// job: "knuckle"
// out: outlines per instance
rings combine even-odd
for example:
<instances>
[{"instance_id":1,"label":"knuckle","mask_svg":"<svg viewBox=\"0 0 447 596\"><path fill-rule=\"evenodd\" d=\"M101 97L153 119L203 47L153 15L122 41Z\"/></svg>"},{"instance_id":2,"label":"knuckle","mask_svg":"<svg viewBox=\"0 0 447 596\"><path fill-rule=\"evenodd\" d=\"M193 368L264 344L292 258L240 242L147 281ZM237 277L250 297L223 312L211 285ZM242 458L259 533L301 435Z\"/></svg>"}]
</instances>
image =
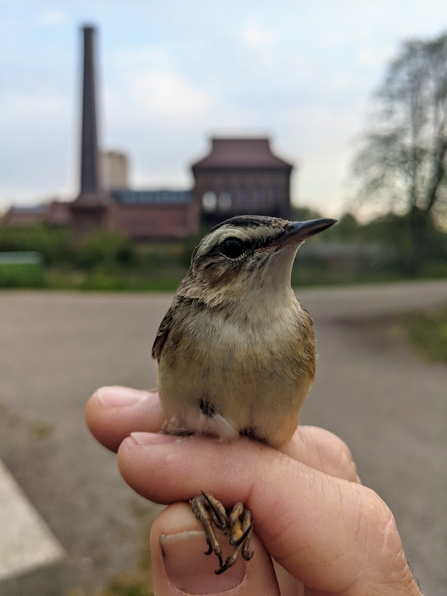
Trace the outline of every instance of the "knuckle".
<instances>
[{"instance_id":1,"label":"knuckle","mask_svg":"<svg viewBox=\"0 0 447 596\"><path fill-rule=\"evenodd\" d=\"M339 464L340 468L344 473L347 480L357 481L357 471L355 462L353 460L351 452L347 445L341 440L339 440L339 448L338 446L339 454Z\"/></svg>"},{"instance_id":2,"label":"knuckle","mask_svg":"<svg viewBox=\"0 0 447 596\"><path fill-rule=\"evenodd\" d=\"M346 443L339 437L329 431L325 431L321 436L320 449L320 454L322 459L325 463L328 473L347 480L354 481L358 479L356 466L353 460L351 452Z\"/></svg>"}]
</instances>

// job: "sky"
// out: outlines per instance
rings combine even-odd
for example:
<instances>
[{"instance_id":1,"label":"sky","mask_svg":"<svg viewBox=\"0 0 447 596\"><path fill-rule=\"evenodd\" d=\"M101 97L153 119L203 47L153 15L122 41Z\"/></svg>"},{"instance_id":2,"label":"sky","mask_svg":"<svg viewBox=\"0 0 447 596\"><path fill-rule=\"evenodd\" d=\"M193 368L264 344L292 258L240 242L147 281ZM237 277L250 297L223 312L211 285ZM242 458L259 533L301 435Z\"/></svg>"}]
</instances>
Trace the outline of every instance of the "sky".
<instances>
[{"instance_id":1,"label":"sky","mask_svg":"<svg viewBox=\"0 0 447 596\"><path fill-rule=\"evenodd\" d=\"M100 145L105 149L125 151L130 161L130 185L134 188L189 188L193 185L189 166L208 152L211 136L270 136L274 153L295 164L291 193L294 204L309 206L328 216L337 216L345 208L350 192L350 164L366 124L372 96L383 78L387 63L395 57L403 40L413 37L430 38L447 30L447 2L443 0L5 0L0 0L0 211L11 205L30 205L55 197L72 200L78 193L81 55L81 26L86 24L98 27L97 43Z\"/></svg>"}]
</instances>

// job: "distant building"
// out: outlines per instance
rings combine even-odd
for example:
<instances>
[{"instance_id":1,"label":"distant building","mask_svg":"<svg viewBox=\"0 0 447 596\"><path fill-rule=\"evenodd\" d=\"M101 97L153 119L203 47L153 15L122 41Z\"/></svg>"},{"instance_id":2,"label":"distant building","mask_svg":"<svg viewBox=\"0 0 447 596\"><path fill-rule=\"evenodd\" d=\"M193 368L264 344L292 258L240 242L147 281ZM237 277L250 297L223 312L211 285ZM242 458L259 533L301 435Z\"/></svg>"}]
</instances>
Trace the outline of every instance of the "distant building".
<instances>
[{"instance_id":1,"label":"distant building","mask_svg":"<svg viewBox=\"0 0 447 596\"><path fill-rule=\"evenodd\" d=\"M130 238L137 241L160 240L174 240L183 239L197 232L200 213L200 205L193 200L192 192L185 190L124 190L111 192L113 202L110 208L110 224L112 228L121 232Z\"/></svg>"},{"instance_id":2,"label":"distant building","mask_svg":"<svg viewBox=\"0 0 447 596\"><path fill-rule=\"evenodd\" d=\"M151 239L170 240L182 239L197 232L200 214L190 191L156 190L135 191L128 189L127 170L127 160L124 154L116 152L104 152L100 162L98 146L95 68L95 29L91 27L83 27L83 80L80 165L80 191L78 197L70 204L72 229L78 238L93 230L103 227L119 231L135 241L146 241Z\"/></svg>"},{"instance_id":3,"label":"distant building","mask_svg":"<svg viewBox=\"0 0 447 596\"><path fill-rule=\"evenodd\" d=\"M69 224L78 239L99 228L115 229L136 241L183 239L198 232L200 221L209 226L235 215L246 214L260 214L290 218L290 178L293 166L271 152L269 138L212 138L211 153L192 165L195 188L182 190L132 190L128 188L128 162L125 154L112 151L101 153L98 148L95 47L96 29L90 26L82 27L83 57L83 83L82 92L79 195L70 203L54 201L48 205L33 207L12 207L3 219L11 225L28 225L42 221L58 224Z\"/></svg>"},{"instance_id":4,"label":"distant building","mask_svg":"<svg viewBox=\"0 0 447 596\"><path fill-rule=\"evenodd\" d=\"M262 214L286 218L290 217L290 178L293 166L271 152L269 138L213 138L211 152L192 166L195 183L193 194L195 200L201 204L203 222L212 224L233 216L243 214Z\"/></svg>"},{"instance_id":5,"label":"distant building","mask_svg":"<svg viewBox=\"0 0 447 596\"><path fill-rule=\"evenodd\" d=\"M42 204L43 205L21 207L12 205L2 218L2 223L6 225L19 227L35 225L44 221L48 209L48 205Z\"/></svg>"},{"instance_id":6,"label":"distant building","mask_svg":"<svg viewBox=\"0 0 447 596\"><path fill-rule=\"evenodd\" d=\"M48 210L44 220L51 225L69 225L71 216L70 203L65 201L53 200L48 205Z\"/></svg>"},{"instance_id":7,"label":"distant building","mask_svg":"<svg viewBox=\"0 0 447 596\"><path fill-rule=\"evenodd\" d=\"M127 157L124 153L112 151L101 152L101 168L102 188L107 192L114 190L128 189L128 161Z\"/></svg>"},{"instance_id":8,"label":"distant building","mask_svg":"<svg viewBox=\"0 0 447 596\"><path fill-rule=\"evenodd\" d=\"M213 138L211 152L192 166L195 183L193 191L153 190L132 191L127 188L127 159L122 153L107 152L99 163L95 69L95 28L83 26L83 78L81 144L80 191L78 197L71 203L71 224L76 236L81 237L86 233L99 227L107 227L118 230L134 240L165 239L180 239L197 232L200 220L209 225L238 214L263 214L288 218L290 213L290 178L293 166L272 153L268 138Z\"/></svg>"},{"instance_id":9,"label":"distant building","mask_svg":"<svg viewBox=\"0 0 447 596\"><path fill-rule=\"evenodd\" d=\"M19 227L30 226L42 223L47 223L51 225L68 225L70 221L70 203L53 199L51 202L35 206L22 207L20 206L11 206L2 219L2 223L7 225Z\"/></svg>"}]
</instances>

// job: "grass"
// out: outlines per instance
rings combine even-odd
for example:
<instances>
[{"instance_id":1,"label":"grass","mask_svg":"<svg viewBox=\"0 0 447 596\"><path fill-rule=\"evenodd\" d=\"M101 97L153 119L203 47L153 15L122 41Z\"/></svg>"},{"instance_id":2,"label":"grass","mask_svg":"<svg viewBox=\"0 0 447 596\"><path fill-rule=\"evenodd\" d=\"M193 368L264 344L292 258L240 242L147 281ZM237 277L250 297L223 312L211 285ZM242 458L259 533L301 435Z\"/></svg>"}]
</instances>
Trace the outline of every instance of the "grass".
<instances>
[{"instance_id":1,"label":"grass","mask_svg":"<svg viewBox=\"0 0 447 596\"><path fill-rule=\"evenodd\" d=\"M45 272L46 288L60 290L113 291L148 291L171 292L175 291L187 269L180 268L150 271L144 273L119 271L115 272L94 271L90 272L75 270L64 270L52 268Z\"/></svg>"},{"instance_id":2,"label":"grass","mask_svg":"<svg viewBox=\"0 0 447 596\"><path fill-rule=\"evenodd\" d=\"M153 593L151 585L151 578L147 574L141 573L129 574L121 574L114 579L102 590L98 596L153 596Z\"/></svg>"},{"instance_id":3,"label":"grass","mask_svg":"<svg viewBox=\"0 0 447 596\"><path fill-rule=\"evenodd\" d=\"M40 288L45 287L45 273L41 263L27 263L25 264L0 264L0 287L11 288L29 288L27 287Z\"/></svg>"},{"instance_id":4,"label":"grass","mask_svg":"<svg viewBox=\"0 0 447 596\"><path fill-rule=\"evenodd\" d=\"M447 364L447 304L442 307L431 311L418 311L401 315L396 323L397 330L408 342L417 353L427 360Z\"/></svg>"},{"instance_id":5,"label":"grass","mask_svg":"<svg viewBox=\"0 0 447 596\"><path fill-rule=\"evenodd\" d=\"M61 266L23 265L0 265L0 288L36 288L56 290L100 291L111 292L121 291L136 292L174 292L187 271L186 258L183 264L179 256L174 254L174 248L156 246L146 250L140 257L146 262L137 266L126 266L108 263L97 266L91 269L76 267L72 265ZM316 259L298 258L292 272L292 287L329 286L338 285L383 283L419 279L447 279L447 264L434 262L427 265L416 278L408 275L396 268L364 266L343 266L343 263L331 263Z\"/></svg>"},{"instance_id":6,"label":"grass","mask_svg":"<svg viewBox=\"0 0 447 596\"><path fill-rule=\"evenodd\" d=\"M160 268L143 271L136 271L121 269L109 271L99 269L91 271L85 271L77 269L49 267L44 269L36 270L24 268L14 271L14 266L9 266L8 272L4 272L0 269L0 288L26 288L60 290L95 291L115 292L119 291L138 292L174 292L178 286L186 272L186 268L181 266ZM330 270L322 270L316 267L303 266L294 268L292 275L292 287L298 287L325 286L395 282L416 279L396 271L369 271L359 272ZM426 272L418 277L418 279L447 279L447 271L438 272L433 271L431 275Z\"/></svg>"},{"instance_id":7,"label":"grass","mask_svg":"<svg viewBox=\"0 0 447 596\"><path fill-rule=\"evenodd\" d=\"M39 440L44 439L52 435L55 430L53 426L44 422L36 422L30 425L30 432L33 437Z\"/></svg>"},{"instance_id":8,"label":"grass","mask_svg":"<svg viewBox=\"0 0 447 596\"><path fill-rule=\"evenodd\" d=\"M142 528L137 544L138 554L138 559L136 567L132 570L118 573L96 596L153 596L153 587L152 564L150 549L150 529L151 525L148 521L144 521L148 513L147 507L140 507L138 502L132 506L133 513L141 520Z\"/></svg>"},{"instance_id":9,"label":"grass","mask_svg":"<svg viewBox=\"0 0 447 596\"><path fill-rule=\"evenodd\" d=\"M98 591L91 592L80 588L75 588L68 592L67 596L154 596L153 589L153 582L152 565L150 549L150 530L151 524L146 521L142 521L142 531L137 543L138 561L134 568L127 571L121 571L117 573ZM148 513L148 508L146 506L138 512L134 511L134 514L138 513L139 517L144 520ZM137 504L136 509L140 509Z\"/></svg>"}]
</instances>

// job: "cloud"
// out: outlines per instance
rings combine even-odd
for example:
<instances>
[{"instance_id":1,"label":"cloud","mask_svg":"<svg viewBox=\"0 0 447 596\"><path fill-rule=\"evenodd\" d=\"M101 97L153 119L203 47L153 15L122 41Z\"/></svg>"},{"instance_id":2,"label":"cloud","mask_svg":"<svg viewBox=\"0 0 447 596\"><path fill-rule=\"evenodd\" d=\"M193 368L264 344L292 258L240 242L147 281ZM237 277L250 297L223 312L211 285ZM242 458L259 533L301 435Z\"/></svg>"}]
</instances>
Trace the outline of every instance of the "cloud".
<instances>
[{"instance_id":1,"label":"cloud","mask_svg":"<svg viewBox=\"0 0 447 596\"><path fill-rule=\"evenodd\" d=\"M0 162L1 166L0 187L0 203L9 203L15 198L21 199L28 196L61 193L65 194L69 191L73 154L75 141L71 124L72 106L71 101L62 95L36 94L32 96L27 93L12 93L7 96L2 96L2 137L8 141L0 144Z\"/></svg>"},{"instance_id":2,"label":"cloud","mask_svg":"<svg viewBox=\"0 0 447 596\"><path fill-rule=\"evenodd\" d=\"M205 92L197 88L187 80L172 73L155 70L145 72L135 73L130 84L130 93L133 98L133 103L141 113L151 114L157 116L169 117L176 120L190 117L194 118L205 115L210 103L210 99Z\"/></svg>"},{"instance_id":3,"label":"cloud","mask_svg":"<svg viewBox=\"0 0 447 596\"><path fill-rule=\"evenodd\" d=\"M361 67L368 68L375 68L379 67L393 59L396 54L396 47L387 46L386 47L376 48L361 48L356 55L356 61Z\"/></svg>"},{"instance_id":4,"label":"cloud","mask_svg":"<svg viewBox=\"0 0 447 596\"><path fill-rule=\"evenodd\" d=\"M63 11L57 10L51 11L44 11L38 15L37 20L40 25L59 25L67 21L67 15Z\"/></svg>"},{"instance_id":5,"label":"cloud","mask_svg":"<svg viewBox=\"0 0 447 596\"><path fill-rule=\"evenodd\" d=\"M271 32L265 30L255 25L250 25L245 28L242 32L242 38L246 45L253 47L259 47L269 45L275 42L277 38L277 36Z\"/></svg>"},{"instance_id":6,"label":"cloud","mask_svg":"<svg viewBox=\"0 0 447 596\"><path fill-rule=\"evenodd\" d=\"M330 48L343 46L347 44L350 40L341 32L331 32L319 37L320 48Z\"/></svg>"},{"instance_id":7,"label":"cloud","mask_svg":"<svg viewBox=\"0 0 447 596\"><path fill-rule=\"evenodd\" d=\"M167 117L176 121L188 118L204 117L211 105L211 97L197 82L180 73L170 54L161 46L134 48L123 52L115 57L114 62L117 72L116 76L107 93L113 102L113 96L121 97L120 103L130 110L135 110L140 117Z\"/></svg>"},{"instance_id":8,"label":"cloud","mask_svg":"<svg viewBox=\"0 0 447 596\"><path fill-rule=\"evenodd\" d=\"M292 187L292 195L295 201L301 204L306 203L320 210L326 215L337 216L343 207L345 200L345 185L348 178L352 156L352 139L359 129L360 121L357 109L334 109L329 106L320 107L312 105L292 107L286 110L278 127L280 133L278 137L281 141L281 151L284 155L299 156L297 172L293 178Z\"/></svg>"}]
</instances>

